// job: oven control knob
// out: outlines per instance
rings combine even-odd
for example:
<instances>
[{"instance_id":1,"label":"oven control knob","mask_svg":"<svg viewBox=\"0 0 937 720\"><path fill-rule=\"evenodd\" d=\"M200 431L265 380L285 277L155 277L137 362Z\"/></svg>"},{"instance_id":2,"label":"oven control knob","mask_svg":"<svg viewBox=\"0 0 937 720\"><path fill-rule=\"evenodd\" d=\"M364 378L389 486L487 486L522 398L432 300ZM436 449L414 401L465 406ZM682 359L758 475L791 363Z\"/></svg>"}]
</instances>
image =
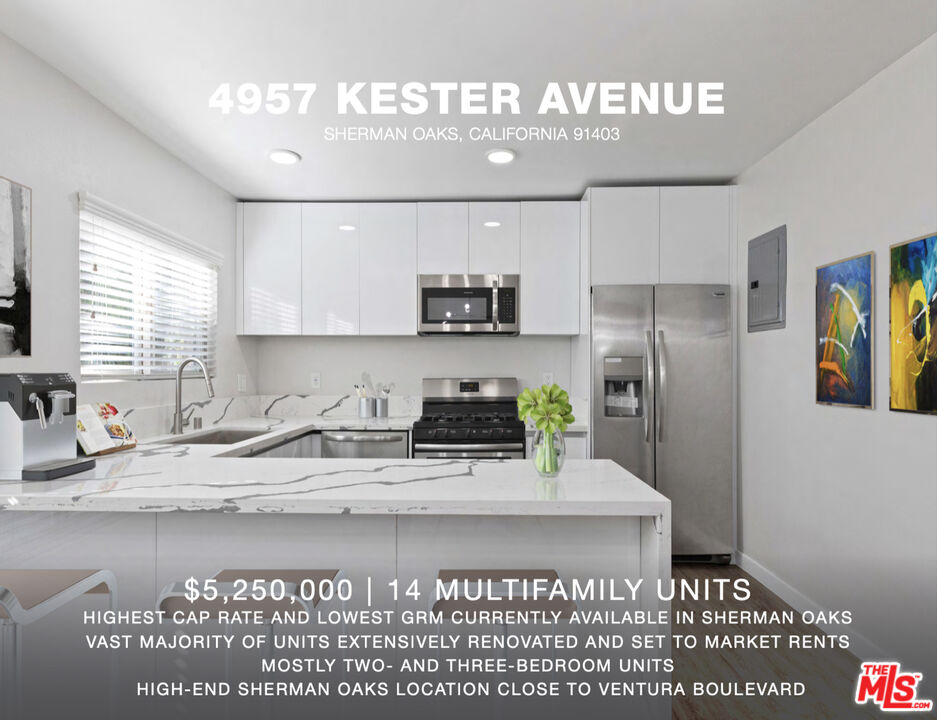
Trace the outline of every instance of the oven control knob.
<instances>
[{"instance_id":1,"label":"oven control knob","mask_svg":"<svg viewBox=\"0 0 937 720\"><path fill-rule=\"evenodd\" d=\"M504 434L504 428L493 428L492 431L492 439L502 439Z\"/></svg>"},{"instance_id":2,"label":"oven control knob","mask_svg":"<svg viewBox=\"0 0 937 720\"><path fill-rule=\"evenodd\" d=\"M445 428L438 428L440 429L429 430L429 437L437 439L441 439L445 438L447 432Z\"/></svg>"}]
</instances>

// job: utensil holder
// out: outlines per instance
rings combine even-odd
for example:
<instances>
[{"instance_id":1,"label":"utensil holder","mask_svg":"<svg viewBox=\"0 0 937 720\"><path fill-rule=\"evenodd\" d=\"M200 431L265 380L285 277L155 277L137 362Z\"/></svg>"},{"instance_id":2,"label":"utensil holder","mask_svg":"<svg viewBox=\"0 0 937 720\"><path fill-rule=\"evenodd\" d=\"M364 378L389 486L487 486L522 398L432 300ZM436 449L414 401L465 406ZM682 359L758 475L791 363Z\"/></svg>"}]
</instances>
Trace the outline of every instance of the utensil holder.
<instances>
[{"instance_id":1,"label":"utensil holder","mask_svg":"<svg viewBox=\"0 0 937 720\"><path fill-rule=\"evenodd\" d=\"M363 419L367 418L371 418L375 416L375 398L366 397L358 399L358 416Z\"/></svg>"},{"instance_id":2,"label":"utensil holder","mask_svg":"<svg viewBox=\"0 0 937 720\"><path fill-rule=\"evenodd\" d=\"M381 398L379 397L374 399L375 405L375 409L374 416L380 418L384 418L388 417L388 398Z\"/></svg>"}]
</instances>

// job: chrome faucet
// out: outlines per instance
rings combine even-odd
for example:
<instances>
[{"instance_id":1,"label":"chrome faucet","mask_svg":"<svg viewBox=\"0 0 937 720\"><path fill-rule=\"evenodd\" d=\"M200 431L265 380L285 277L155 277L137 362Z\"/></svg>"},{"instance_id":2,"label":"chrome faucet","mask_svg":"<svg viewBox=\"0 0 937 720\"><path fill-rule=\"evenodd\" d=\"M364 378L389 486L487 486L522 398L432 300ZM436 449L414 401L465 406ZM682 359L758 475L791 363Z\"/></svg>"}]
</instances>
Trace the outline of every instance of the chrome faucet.
<instances>
[{"instance_id":1,"label":"chrome faucet","mask_svg":"<svg viewBox=\"0 0 937 720\"><path fill-rule=\"evenodd\" d=\"M195 357L189 357L184 360L178 365L176 373L176 382L175 409L171 433L175 435L179 435L183 433L183 428L188 424L188 420L183 416L182 407L182 380L184 368L191 363L197 364L201 370L206 383L209 398L214 398L214 392L211 380L207 369L204 363L199 359Z\"/></svg>"}]
</instances>

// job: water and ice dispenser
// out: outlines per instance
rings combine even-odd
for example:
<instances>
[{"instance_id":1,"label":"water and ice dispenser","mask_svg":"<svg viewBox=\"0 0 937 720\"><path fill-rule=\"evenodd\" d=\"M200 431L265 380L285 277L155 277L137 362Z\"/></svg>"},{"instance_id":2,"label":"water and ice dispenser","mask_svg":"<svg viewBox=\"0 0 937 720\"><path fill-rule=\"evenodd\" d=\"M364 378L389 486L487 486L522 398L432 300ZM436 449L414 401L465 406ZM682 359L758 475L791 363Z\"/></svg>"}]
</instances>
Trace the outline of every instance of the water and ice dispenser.
<instances>
[{"instance_id":1,"label":"water and ice dispenser","mask_svg":"<svg viewBox=\"0 0 937 720\"><path fill-rule=\"evenodd\" d=\"M604 413L606 417L642 417L646 411L643 405L644 389L644 358L639 356L635 357L606 356L604 360Z\"/></svg>"}]
</instances>

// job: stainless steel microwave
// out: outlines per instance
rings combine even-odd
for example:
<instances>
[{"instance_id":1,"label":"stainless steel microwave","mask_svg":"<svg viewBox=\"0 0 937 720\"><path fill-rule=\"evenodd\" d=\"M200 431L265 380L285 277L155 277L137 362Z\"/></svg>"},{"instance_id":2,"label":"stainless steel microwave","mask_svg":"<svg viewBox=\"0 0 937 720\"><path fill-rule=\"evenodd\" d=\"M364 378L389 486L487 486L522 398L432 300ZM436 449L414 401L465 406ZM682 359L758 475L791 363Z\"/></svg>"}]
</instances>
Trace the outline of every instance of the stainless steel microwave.
<instances>
[{"instance_id":1,"label":"stainless steel microwave","mask_svg":"<svg viewBox=\"0 0 937 720\"><path fill-rule=\"evenodd\" d=\"M446 275L419 275L418 286L418 334L423 335L468 334L487 334L518 335L520 330L519 317L519 275L469 274L450 274Z\"/></svg>"}]
</instances>

